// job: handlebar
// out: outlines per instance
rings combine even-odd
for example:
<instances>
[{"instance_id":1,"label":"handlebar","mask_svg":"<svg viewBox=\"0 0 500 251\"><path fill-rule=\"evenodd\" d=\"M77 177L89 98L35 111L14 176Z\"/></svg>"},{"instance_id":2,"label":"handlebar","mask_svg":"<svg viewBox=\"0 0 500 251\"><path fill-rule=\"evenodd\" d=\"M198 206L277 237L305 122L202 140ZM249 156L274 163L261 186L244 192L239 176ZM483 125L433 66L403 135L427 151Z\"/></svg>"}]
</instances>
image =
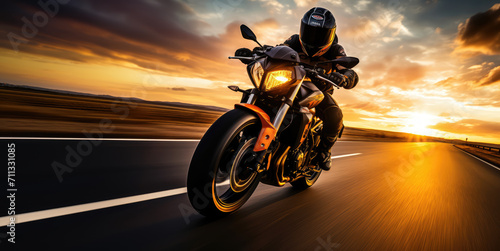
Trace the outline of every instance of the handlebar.
<instances>
[{"instance_id":1,"label":"handlebar","mask_svg":"<svg viewBox=\"0 0 500 251\"><path fill-rule=\"evenodd\" d=\"M339 86L335 83L327 78L321 75L320 75L316 76L316 77L327 82L331 84L338 89L340 89L340 86Z\"/></svg>"},{"instance_id":2,"label":"handlebar","mask_svg":"<svg viewBox=\"0 0 500 251\"><path fill-rule=\"evenodd\" d=\"M229 56L228 59L236 59L251 60L255 61L256 60L264 56L260 55L256 55L256 54L252 57L236 56Z\"/></svg>"},{"instance_id":3,"label":"handlebar","mask_svg":"<svg viewBox=\"0 0 500 251\"><path fill-rule=\"evenodd\" d=\"M330 84L338 89L341 87L334 82L330 80L326 74L321 73L325 71L320 68L313 67L314 68L307 68L312 66L310 66L306 64L301 64L309 75L324 81ZM264 55L259 55L255 54L251 57L237 56L230 56L227 58L231 59L250 60L254 61L260 58L264 57ZM319 72L320 70L321 69L322 72Z\"/></svg>"},{"instance_id":4,"label":"handlebar","mask_svg":"<svg viewBox=\"0 0 500 251\"><path fill-rule=\"evenodd\" d=\"M332 81L328 79L328 76L322 73L318 72L318 70L316 69L309 69L304 67L307 73L311 74L312 76L322 80L330 84L338 89L341 87Z\"/></svg>"},{"instance_id":5,"label":"handlebar","mask_svg":"<svg viewBox=\"0 0 500 251\"><path fill-rule=\"evenodd\" d=\"M236 56L229 56L228 59L241 59L250 60L254 60L254 57L250 57Z\"/></svg>"},{"instance_id":6,"label":"handlebar","mask_svg":"<svg viewBox=\"0 0 500 251\"><path fill-rule=\"evenodd\" d=\"M254 61L263 57L265 52L270 49L274 47L273 46L266 45L259 47L255 47L252 52L253 52L253 56L252 57L238 56L230 56L227 58L232 59L248 60L252 60Z\"/></svg>"}]
</instances>

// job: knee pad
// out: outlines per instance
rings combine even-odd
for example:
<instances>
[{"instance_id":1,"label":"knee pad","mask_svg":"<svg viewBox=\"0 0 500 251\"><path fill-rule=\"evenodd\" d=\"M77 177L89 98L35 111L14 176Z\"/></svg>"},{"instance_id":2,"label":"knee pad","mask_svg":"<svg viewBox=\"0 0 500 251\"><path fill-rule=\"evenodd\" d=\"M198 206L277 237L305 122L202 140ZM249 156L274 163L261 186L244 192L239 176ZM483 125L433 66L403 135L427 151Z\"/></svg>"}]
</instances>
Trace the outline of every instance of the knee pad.
<instances>
[{"instance_id":1,"label":"knee pad","mask_svg":"<svg viewBox=\"0 0 500 251\"><path fill-rule=\"evenodd\" d=\"M341 124L343 119L343 114L340 108L337 106L332 105L332 106L327 107L323 112L323 121L327 123L336 124Z\"/></svg>"},{"instance_id":2,"label":"knee pad","mask_svg":"<svg viewBox=\"0 0 500 251\"><path fill-rule=\"evenodd\" d=\"M332 106L334 105L327 107L323 112L323 118L324 126L323 131L326 137L327 136L336 136L342 127L343 115L341 109L337 106Z\"/></svg>"}]
</instances>

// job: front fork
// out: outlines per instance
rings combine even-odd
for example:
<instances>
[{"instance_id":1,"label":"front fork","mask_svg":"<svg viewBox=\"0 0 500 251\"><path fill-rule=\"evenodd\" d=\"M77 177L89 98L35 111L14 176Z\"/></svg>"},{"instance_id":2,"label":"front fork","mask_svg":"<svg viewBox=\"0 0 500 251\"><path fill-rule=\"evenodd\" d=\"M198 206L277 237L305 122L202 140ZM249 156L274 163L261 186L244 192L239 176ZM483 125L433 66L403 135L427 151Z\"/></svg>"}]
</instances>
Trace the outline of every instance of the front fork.
<instances>
[{"instance_id":1,"label":"front fork","mask_svg":"<svg viewBox=\"0 0 500 251\"><path fill-rule=\"evenodd\" d=\"M256 161L252 171L256 171L261 172L267 169L266 167L262 168L262 164L266 156L270 152L269 147L271 143L275 138L278 131L282 123L284 118L292 104L296 96L302 85L303 81L302 79L295 87L292 92L288 95L283 97L283 102L278 111L272 123L268 114L260 108L254 105L256 99L255 88L249 96L246 103L235 104L235 107L240 107L249 110L257 115L261 121L262 128L256 143L253 150L257 155Z\"/></svg>"}]
</instances>

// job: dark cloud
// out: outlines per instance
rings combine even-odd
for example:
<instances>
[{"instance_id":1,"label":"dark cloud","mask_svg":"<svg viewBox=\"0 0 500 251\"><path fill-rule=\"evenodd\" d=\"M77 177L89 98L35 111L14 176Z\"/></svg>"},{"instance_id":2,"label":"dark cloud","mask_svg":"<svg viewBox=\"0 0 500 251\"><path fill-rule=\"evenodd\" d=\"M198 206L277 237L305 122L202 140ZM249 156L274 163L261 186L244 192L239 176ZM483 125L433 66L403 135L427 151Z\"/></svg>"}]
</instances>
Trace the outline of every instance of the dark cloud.
<instances>
[{"instance_id":1,"label":"dark cloud","mask_svg":"<svg viewBox=\"0 0 500 251\"><path fill-rule=\"evenodd\" d=\"M228 76L221 75L221 70L231 74L237 66L228 64L227 56L233 53L236 48L236 37L243 42L238 30L239 22L228 24L225 34L218 36L206 36L201 34L201 30L209 25L198 20L194 11L184 3L172 0L162 1L72 1L64 5L59 5L57 13L48 20L47 24L36 28L36 35L32 37L23 35L24 17L32 24L34 16L44 13L36 1L7 1L0 10L0 48L14 49L6 34L15 34L28 42L17 45L20 51L35 54L80 62L103 62L105 58L134 64L142 68L154 68L160 64L162 70L173 76L185 76L188 71L190 76L218 80Z\"/></svg>"},{"instance_id":2,"label":"dark cloud","mask_svg":"<svg viewBox=\"0 0 500 251\"><path fill-rule=\"evenodd\" d=\"M457 37L457 41L459 44L459 50L472 51L480 52L486 54L500 54L500 4L496 4L487 11L476 14L469 18L466 22L459 25L459 33Z\"/></svg>"},{"instance_id":3,"label":"dark cloud","mask_svg":"<svg viewBox=\"0 0 500 251\"><path fill-rule=\"evenodd\" d=\"M392 1L400 4L400 10L406 18L405 21L411 27L423 27L427 26L433 28L440 27L442 33L451 35L456 33L457 23L466 19L473 14L487 9L491 7L492 1L476 1L472 2L469 0L425 0L392 0Z\"/></svg>"},{"instance_id":4,"label":"dark cloud","mask_svg":"<svg viewBox=\"0 0 500 251\"><path fill-rule=\"evenodd\" d=\"M435 125L428 127L430 128L453 133L461 134L482 135L492 135L497 136L500 129L500 122L488 121L479 120L473 119L465 119L455 122L442 122Z\"/></svg>"}]
</instances>

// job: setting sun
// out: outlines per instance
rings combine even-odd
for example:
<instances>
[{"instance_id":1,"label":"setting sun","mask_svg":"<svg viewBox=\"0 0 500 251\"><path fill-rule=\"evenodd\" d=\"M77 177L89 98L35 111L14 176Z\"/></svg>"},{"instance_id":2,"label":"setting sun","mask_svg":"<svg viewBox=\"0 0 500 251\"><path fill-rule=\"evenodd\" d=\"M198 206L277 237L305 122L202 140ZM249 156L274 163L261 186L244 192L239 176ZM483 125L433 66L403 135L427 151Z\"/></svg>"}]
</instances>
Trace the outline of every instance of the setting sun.
<instances>
[{"instance_id":1,"label":"setting sun","mask_svg":"<svg viewBox=\"0 0 500 251\"><path fill-rule=\"evenodd\" d=\"M434 117L431 115L423 113L414 113L407 119L405 124L406 124L405 128L403 130L406 132L414 134L432 136L433 132L432 129L431 129L427 127L434 124L433 119L434 121Z\"/></svg>"},{"instance_id":2,"label":"setting sun","mask_svg":"<svg viewBox=\"0 0 500 251\"><path fill-rule=\"evenodd\" d=\"M359 76L359 83L354 90L340 89L332 96L342 109L344 126L402 132L424 135L496 143L500 143L500 46L500 36L492 36L493 32L500 22L500 4L490 0L458 5L450 0L398 3L388 4L384 1L322 1L289 0L229 1L153 1L149 0L129 1L118 9L112 1L85 1L92 3L82 5L76 1L66 1L50 13L38 3L52 4L59 1L4 1L7 5L0 9L0 29L3 35L0 40L0 83L91 94L138 98L150 101L175 102L232 109L240 99L236 93L231 93L225 86L236 85L243 89L253 88L245 67L239 60L228 60L238 48L253 48L258 44L241 36L240 24L244 24L251 28L261 44L274 46L301 32L301 17L314 6L330 9L336 20L336 43L342 46L347 56L357 57L361 63L353 68ZM286 81L289 76L275 75L275 83Z\"/></svg>"}]
</instances>

